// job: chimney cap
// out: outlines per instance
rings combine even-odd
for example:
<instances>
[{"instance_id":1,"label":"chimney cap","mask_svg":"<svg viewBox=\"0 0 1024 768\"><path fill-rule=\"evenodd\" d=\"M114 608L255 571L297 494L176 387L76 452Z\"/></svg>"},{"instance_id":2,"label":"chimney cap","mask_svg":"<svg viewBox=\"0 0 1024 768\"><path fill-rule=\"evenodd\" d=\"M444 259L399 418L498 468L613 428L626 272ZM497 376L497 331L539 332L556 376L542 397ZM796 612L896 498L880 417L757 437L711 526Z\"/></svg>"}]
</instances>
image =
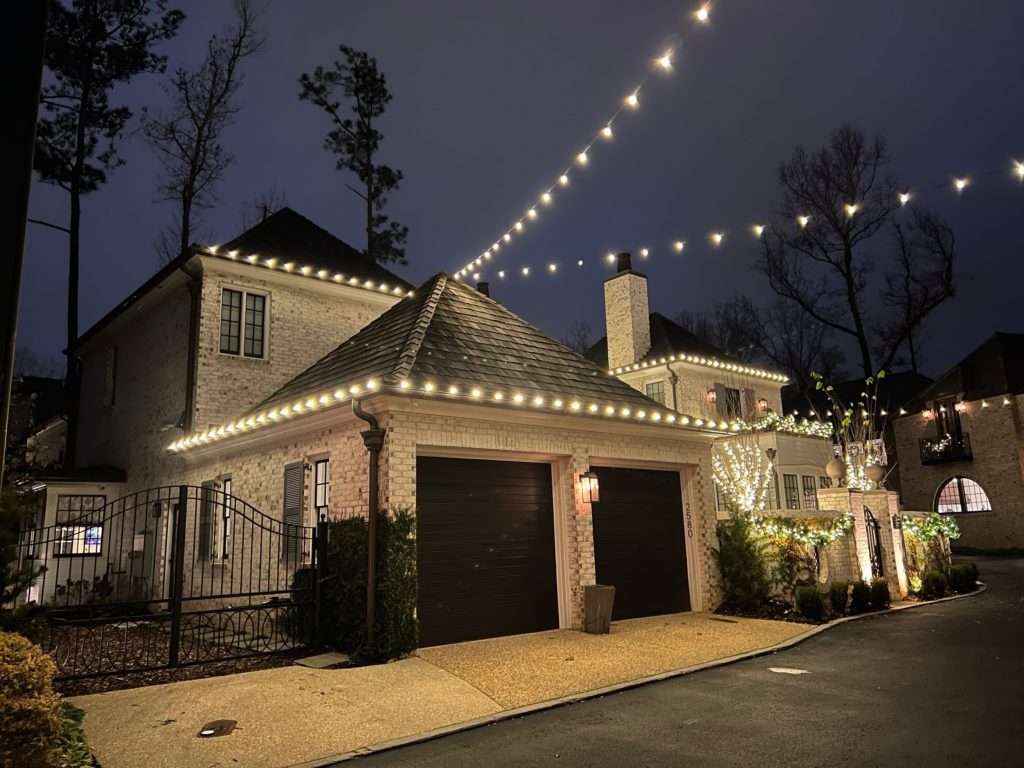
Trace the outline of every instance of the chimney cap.
<instances>
[{"instance_id":1,"label":"chimney cap","mask_svg":"<svg viewBox=\"0 0 1024 768\"><path fill-rule=\"evenodd\" d=\"M630 274L646 279L646 275L642 273L632 270L631 255L629 252L621 252L616 255L617 269L615 274L604 279L606 283L623 275Z\"/></svg>"},{"instance_id":2,"label":"chimney cap","mask_svg":"<svg viewBox=\"0 0 1024 768\"><path fill-rule=\"evenodd\" d=\"M487 281L478 281L476 286L478 291L484 295L490 297L489 282Z\"/></svg>"}]
</instances>

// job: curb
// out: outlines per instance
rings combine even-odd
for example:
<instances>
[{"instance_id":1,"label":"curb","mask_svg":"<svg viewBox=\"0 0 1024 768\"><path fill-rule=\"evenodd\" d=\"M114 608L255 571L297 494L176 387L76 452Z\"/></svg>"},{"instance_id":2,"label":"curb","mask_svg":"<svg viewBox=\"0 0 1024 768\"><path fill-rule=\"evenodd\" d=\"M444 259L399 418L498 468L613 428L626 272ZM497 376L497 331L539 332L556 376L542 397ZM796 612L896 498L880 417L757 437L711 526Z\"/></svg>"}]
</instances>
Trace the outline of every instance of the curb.
<instances>
[{"instance_id":1,"label":"curb","mask_svg":"<svg viewBox=\"0 0 1024 768\"><path fill-rule=\"evenodd\" d=\"M909 602L880 611L857 615L845 616L811 628L778 644L650 676L532 704L435 729L311 761L293 764L288 768L325 768L359 758L441 738L456 733L470 730L542 711L549 710L664 681L790 649L837 626L848 622L864 620L899 612L980 595L989 589L986 584L979 582L975 591L923 602Z\"/></svg>"}]
</instances>

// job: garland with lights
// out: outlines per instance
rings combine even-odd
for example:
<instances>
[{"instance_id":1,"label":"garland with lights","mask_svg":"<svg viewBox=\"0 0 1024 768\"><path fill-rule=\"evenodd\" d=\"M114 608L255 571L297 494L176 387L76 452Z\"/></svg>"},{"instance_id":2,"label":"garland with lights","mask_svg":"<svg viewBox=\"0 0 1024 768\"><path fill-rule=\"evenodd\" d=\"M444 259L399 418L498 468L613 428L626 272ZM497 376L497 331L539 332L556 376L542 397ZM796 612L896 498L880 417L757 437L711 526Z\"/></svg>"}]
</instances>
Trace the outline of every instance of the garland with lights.
<instances>
[{"instance_id":1,"label":"garland with lights","mask_svg":"<svg viewBox=\"0 0 1024 768\"><path fill-rule=\"evenodd\" d=\"M975 178L955 177L950 181L906 190L898 193L898 202L905 207L915 196L942 189L951 189L960 195L978 179L1004 175L1006 170L1000 169L977 174ZM714 230L704 237L712 248L720 248L734 232L747 231L756 239L762 239L769 228L766 224L741 225L731 230ZM485 261L489 261L498 249L492 248L454 274L456 278L465 279L471 275L474 280L480 280L482 276L480 269ZM531 264L498 270L497 277L503 279L512 275L517 275L526 278L535 272ZM679 255L689 250L687 239L676 239L666 244L666 251ZM1024 161L1014 160L1011 173L1024 183ZM801 215L794 219L795 224L802 228L813 226L812 217ZM849 217L856 216L860 206L854 203L846 203L843 213ZM655 251L648 244L636 249L641 259L647 259ZM550 262L543 271L550 275L557 274L562 266L561 262ZM579 268L603 260L596 257L590 260L576 259L575 266ZM608 252L602 259L609 264L614 264L616 260L615 252Z\"/></svg>"},{"instance_id":2,"label":"garland with lights","mask_svg":"<svg viewBox=\"0 0 1024 768\"><path fill-rule=\"evenodd\" d=\"M804 436L810 436L827 438L832 437L834 430L831 424L821 421L814 421L804 418L798 421L794 415L781 415L774 411L769 411L765 416L753 422L741 421L741 429L745 431L759 432L764 431L779 431Z\"/></svg>"},{"instance_id":3,"label":"garland with lights","mask_svg":"<svg viewBox=\"0 0 1024 768\"><path fill-rule=\"evenodd\" d=\"M538 202L532 205L488 248L453 275L458 278L471 273L500 251L501 247L510 243L515 235L523 231L526 224L535 220L539 217L538 209L551 205L557 190L569 186L570 176L576 169L586 167L590 162L592 148L600 142L612 140L613 134L613 125L623 112L635 110L639 107L639 95L655 71L668 72L672 70L673 59L682 44L678 34L666 50L652 61L650 68L638 84L629 93L614 112L571 162L539 196ZM689 15L690 24L706 24L710 17L711 0L707 1ZM523 272L524 276L529 274L529 267L524 267Z\"/></svg>"},{"instance_id":4,"label":"garland with lights","mask_svg":"<svg viewBox=\"0 0 1024 768\"><path fill-rule=\"evenodd\" d=\"M767 508L769 490L774 466L766 460L762 450L756 441L741 436L738 441L718 441L714 446L712 457L713 476L727 502L727 506L738 513L752 518Z\"/></svg>"},{"instance_id":5,"label":"garland with lights","mask_svg":"<svg viewBox=\"0 0 1024 768\"><path fill-rule=\"evenodd\" d=\"M760 536L776 541L794 542L806 546L827 546L841 538L853 528L853 514L848 512L837 518L795 518L752 516L750 520L753 531Z\"/></svg>"},{"instance_id":6,"label":"garland with lights","mask_svg":"<svg viewBox=\"0 0 1024 768\"><path fill-rule=\"evenodd\" d=\"M950 540L958 539L960 535L960 530L956 520L953 517L936 512L932 512L925 516L901 514L902 527L905 534L924 542L943 536Z\"/></svg>"}]
</instances>

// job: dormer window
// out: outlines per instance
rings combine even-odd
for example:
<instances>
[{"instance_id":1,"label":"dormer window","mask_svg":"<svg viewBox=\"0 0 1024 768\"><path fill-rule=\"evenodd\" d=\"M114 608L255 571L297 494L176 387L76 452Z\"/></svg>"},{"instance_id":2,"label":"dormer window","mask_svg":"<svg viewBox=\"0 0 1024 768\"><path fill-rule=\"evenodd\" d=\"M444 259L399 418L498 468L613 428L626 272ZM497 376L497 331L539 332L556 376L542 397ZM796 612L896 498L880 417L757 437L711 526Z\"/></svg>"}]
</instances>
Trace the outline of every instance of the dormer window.
<instances>
[{"instance_id":1,"label":"dormer window","mask_svg":"<svg viewBox=\"0 0 1024 768\"><path fill-rule=\"evenodd\" d=\"M222 292L220 341L220 353L253 358L265 358L266 318L267 295L234 289L224 288Z\"/></svg>"}]
</instances>

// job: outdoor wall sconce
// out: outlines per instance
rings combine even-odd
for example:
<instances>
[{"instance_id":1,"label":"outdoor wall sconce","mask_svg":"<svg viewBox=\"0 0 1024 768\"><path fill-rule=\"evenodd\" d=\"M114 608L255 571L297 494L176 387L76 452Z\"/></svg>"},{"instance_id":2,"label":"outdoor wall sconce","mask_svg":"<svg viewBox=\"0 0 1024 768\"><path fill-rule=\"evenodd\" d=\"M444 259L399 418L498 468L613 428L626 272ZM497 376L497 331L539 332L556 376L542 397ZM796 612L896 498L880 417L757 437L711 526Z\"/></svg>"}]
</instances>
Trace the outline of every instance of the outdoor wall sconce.
<instances>
[{"instance_id":1,"label":"outdoor wall sconce","mask_svg":"<svg viewBox=\"0 0 1024 768\"><path fill-rule=\"evenodd\" d=\"M593 472L590 471L580 474L579 479L581 498L584 503L588 504L600 501L598 476Z\"/></svg>"},{"instance_id":2,"label":"outdoor wall sconce","mask_svg":"<svg viewBox=\"0 0 1024 768\"><path fill-rule=\"evenodd\" d=\"M768 408L768 402L766 398L761 398L757 400L757 405L760 412L765 412Z\"/></svg>"},{"instance_id":3,"label":"outdoor wall sconce","mask_svg":"<svg viewBox=\"0 0 1024 768\"><path fill-rule=\"evenodd\" d=\"M927 409L922 410L921 415L926 421L930 420L934 417L934 413L931 409Z\"/></svg>"},{"instance_id":4,"label":"outdoor wall sconce","mask_svg":"<svg viewBox=\"0 0 1024 768\"><path fill-rule=\"evenodd\" d=\"M959 401L955 403L954 409L957 413L962 414L967 411L967 403L964 401Z\"/></svg>"},{"instance_id":5,"label":"outdoor wall sconce","mask_svg":"<svg viewBox=\"0 0 1024 768\"><path fill-rule=\"evenodd\" d=\"M897 514L893 514L891 520L892 518L892 526L894 530L902 530L902 522L900 516Z\"/></svg>"},{"instance_id":6,"label":"outdoor wall sconce","mask_svg":"<svg viewBox=\"0 0 1024 768\"><path fill-rule=\"evenodd\" d=\"M710 404L715 404L717 401L717 391L714 389L708 389L706 396L707 402Z\"/></svg>"}]
</instances>

